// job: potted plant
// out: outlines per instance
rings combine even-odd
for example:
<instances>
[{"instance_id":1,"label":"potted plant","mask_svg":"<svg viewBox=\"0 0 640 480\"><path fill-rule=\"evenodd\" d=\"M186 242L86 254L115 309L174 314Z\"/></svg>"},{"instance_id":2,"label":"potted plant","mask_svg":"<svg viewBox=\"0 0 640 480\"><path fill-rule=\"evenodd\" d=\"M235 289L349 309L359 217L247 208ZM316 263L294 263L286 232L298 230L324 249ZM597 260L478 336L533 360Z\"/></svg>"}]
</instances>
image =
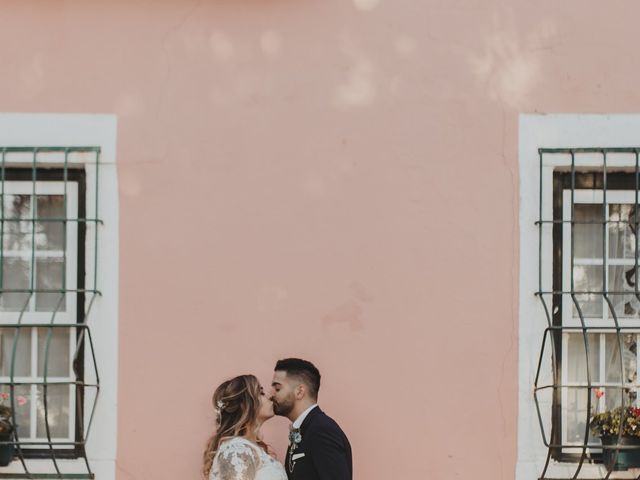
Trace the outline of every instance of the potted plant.
<instances>
[{"instance_id":1,"label":"potted plant","mask_svg":"<svg viewBox=\"0 0 640 480\"><path fill-rule=\"evenodd\" d=\"M4 393L0 393L0 442L11 442L13 439L13 434L15 427L12 422L13 418L12 408L5 403L11 398L8 393L2 392ZM0 466L7 466L12 460L14 456L14 446L9 443L0 443ZM16 402L18 406L24 406L27 402L27 398L23 396L16 396Z\"/></svg>"},{"instance_id":2,"label":"potted plant","mask_svg":"<svg viewBox=\"0 0 640 480\"><path fill-rule=\"evenodd\" d=\"M590 420L590 429L593 434L600 437L603 447L603 462L609 470L625 470L631 467L640 467L640 408L632 406L626 406L616 408L599 413L595 413ZM602 390L596 389L596 395L599 399L603 394Z\"/></svg>"}]
</instances>

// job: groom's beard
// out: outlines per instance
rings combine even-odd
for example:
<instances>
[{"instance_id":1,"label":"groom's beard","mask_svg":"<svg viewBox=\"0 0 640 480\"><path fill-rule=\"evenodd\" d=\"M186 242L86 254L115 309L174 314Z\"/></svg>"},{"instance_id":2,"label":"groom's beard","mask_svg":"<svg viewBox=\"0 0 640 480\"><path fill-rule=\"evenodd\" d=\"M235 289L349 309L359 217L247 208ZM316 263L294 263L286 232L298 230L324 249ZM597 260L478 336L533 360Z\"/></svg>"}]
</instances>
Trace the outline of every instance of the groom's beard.
<instances>
[{"instance_id":1,"label":"groom's beard","mask_svg":"<svg viewBox=\"0 0 640 480\"><path fill-rule=\"evenodd\" d=\"M280 402L273 401L273 407L275 415L287 417L294 408L294 399L287 399L279 403Z\"/></svg>"}]
</instances>

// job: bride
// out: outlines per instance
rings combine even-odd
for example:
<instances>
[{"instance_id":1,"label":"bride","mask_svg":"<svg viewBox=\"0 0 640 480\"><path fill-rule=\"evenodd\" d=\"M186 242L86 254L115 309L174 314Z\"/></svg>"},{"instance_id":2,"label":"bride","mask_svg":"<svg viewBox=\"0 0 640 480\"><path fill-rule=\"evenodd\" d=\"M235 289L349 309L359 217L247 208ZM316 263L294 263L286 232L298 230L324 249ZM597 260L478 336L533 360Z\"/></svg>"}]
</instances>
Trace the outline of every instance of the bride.
<instances>
[{"instance_id":1,"label":"bride","mask_svg":"<svg viewBox=\"0 0 640 480\"><path fill-rule=\"evenodd\" d=\"M284 468L274 457L268 446L261 438L260 429L264 422L274 416L273 403L265 394L256 377L252 375L241 375L223 383L217 388L213 396L213 403L216 413L216 431L209 440L203 457L204 461L203 471L204 477L210 480L288 480Z\"/></svg>"}]
</instances>

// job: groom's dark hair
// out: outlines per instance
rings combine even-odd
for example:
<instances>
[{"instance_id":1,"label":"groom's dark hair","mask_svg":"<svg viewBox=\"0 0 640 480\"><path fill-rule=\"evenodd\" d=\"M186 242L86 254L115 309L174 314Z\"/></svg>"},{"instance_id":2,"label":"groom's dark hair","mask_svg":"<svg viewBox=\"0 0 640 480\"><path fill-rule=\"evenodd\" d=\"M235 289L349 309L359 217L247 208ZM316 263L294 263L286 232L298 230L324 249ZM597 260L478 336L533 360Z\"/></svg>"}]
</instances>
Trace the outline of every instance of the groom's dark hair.
<instances>
[{"instance_id":1,"label":"groom's dark hair","mask_svg":"<svg viewBox=\"0 0 640 480\"><path fill-rule=\"evenodd\" d=\"M310 362L302 359L294 358L288 358L277 361L274 371L285 371L287 375L296 378L307 386L309 394L312 398L317 400L321 377L319 370Z\"/></svg>"}]
</instances>

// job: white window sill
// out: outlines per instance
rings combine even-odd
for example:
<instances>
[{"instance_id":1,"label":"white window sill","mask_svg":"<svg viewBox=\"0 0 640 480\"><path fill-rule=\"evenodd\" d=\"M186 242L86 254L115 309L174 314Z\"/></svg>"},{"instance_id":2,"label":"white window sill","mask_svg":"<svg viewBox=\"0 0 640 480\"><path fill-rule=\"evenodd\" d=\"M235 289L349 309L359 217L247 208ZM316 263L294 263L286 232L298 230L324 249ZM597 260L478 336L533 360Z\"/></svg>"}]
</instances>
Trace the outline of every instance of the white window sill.
<instances>
[{"instance_id":1,"label":"white window sill","mask_svg":"<svg viewBox=\"0 0 640 480\"><path fill-rule=\"evenodd\" d=\"M115 478L115 459L109 460L99 460L89 458L89 463L96 480L110 478ZM65 474L88 474L86 464L83 459L60 459L57 463L63 478ZM37 474L55 474L57 473L52 461L49 459L26 459L25 462L30 473ZM18 458L5 467L0 467L0 474L5 475L14 473L20 475L25 473L24 467Z\"/></svg>"},{"instance_id":2,"label":"white window sill","mask_svg":"<svg viewBox=\"0 0 640 480\"><path fill-rule=\"evenodd\" d=\"M545 477L550 479L555 478L563 479L572 478L578 467L578 463L561 462L551 461ZM579 474L579 479L590 479L599 480L603 478L607 475L607 470L605 466L600 464L583 463L582 467ZM640 474L640 468L629 468L631 469L620 471L615 471L611 473L610 479L637 479ZM542 468L543 464L538 464L538 477L542 472Z\"/></svg>"}]
</instances>

